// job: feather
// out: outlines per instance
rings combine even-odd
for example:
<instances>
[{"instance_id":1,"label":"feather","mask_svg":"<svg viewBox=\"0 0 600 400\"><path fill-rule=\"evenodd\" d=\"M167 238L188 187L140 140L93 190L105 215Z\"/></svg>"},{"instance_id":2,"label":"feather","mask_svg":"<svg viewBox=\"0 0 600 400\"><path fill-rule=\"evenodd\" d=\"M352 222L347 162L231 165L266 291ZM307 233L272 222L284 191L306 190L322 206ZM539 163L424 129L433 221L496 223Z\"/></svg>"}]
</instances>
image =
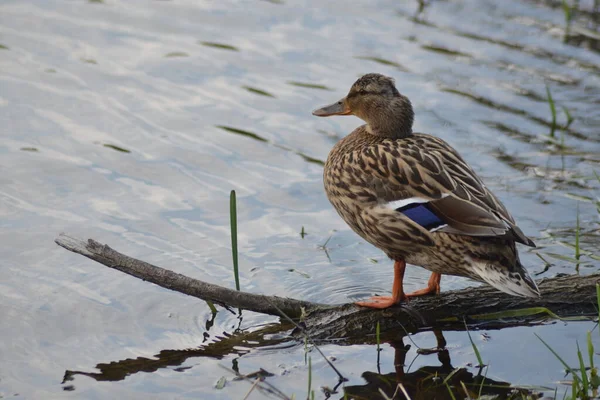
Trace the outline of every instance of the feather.
<instances>
[{"instance_id":1,"label":"feather","mask_svg":"<svg viewBox=\"0 0 600 400\"><path fill-rule=\"evenodd\" d=\"M411 197L409 198L408 198L397 200L392 201L386 204L387 207L396 210L412 204L426 203L432 200L429 199L416 197Z\"/></svg>"},{"instance_id":2,"label":"feather","mask_svg":"<svg viewBox=\"0 0 600 400\"><path fill-rule=\"evenodd\" d=\"M432 211L428 203L417 204L419 203L414 203L395 210L403 214L421 226L430 231L434 230L438 230L448 225Z\"/></svg>"},{"instance_id":3,"label":"feather","mask_svg":"<svg viewBox=\"0 0 600 400\"><path fill-rule=\"evenodd\" d=\"M419 225L431 232L439 230L447 226L447 223L438 216L431 208L428 203L431 200L417 197L413 197L389 202L386 206L396 211L401 213Z\"/></svg>"},{"instance_id":4,"label":"feather","mask_svg":"<svg viewBox=\"0 0 600 400\"><path fill-rule=\"evenodd\" d=\"M448 225L438 230L448 233L475 236L510 236L516 241L534 247L534 242L522 232L504 206L488 189L471 168L453 148L441 139L425 134L414 134L401 140L401 147L396 152L392 151L399 146L397 141L388 139L376 147L375 153L386 154L384 170L394 173L392 177L379 173L381 181L373 185L377 192L376 196L400 207L412 203L428 203L432 211ZM398 200L400 194L402 199Z\"/></svg>"}]
</instances>

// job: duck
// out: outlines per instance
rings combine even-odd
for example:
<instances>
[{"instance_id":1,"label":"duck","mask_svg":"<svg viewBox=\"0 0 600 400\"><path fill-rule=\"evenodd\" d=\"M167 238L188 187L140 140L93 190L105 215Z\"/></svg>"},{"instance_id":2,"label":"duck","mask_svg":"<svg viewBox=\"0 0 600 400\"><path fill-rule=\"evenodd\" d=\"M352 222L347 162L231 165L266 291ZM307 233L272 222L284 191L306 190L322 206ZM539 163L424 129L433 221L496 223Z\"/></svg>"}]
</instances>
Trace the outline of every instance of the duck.
<instances>
[{"instance_id":1,"label":"duck","mask_svg":"<svg viewBox=\"0 0 600 400\"><path fill-rule=\"evenodd\" d=\"M391 296L375 296L355 304L365 307L384 309L421 295L440 294L441 275L461 276L488 284L503 292L519 297L537 297L541 295L536 284L520 261L516 243L535 247L534 241L525 235L501 201L487 188L481 179L455 149L439 137L413 131L414 111L410 100L398 91L393 78L375 73L369 73L359 78L341 100L313 111L313 115L321 117L354 115L365 122L335 144L328 155L323 174L324 187L328 199L338 213L351 229L368 242L383 251L394 263L394 276ZM404 293L403 280L407 263L432 271L425 288L409 293Z\"/></svg>"}]
</instances>

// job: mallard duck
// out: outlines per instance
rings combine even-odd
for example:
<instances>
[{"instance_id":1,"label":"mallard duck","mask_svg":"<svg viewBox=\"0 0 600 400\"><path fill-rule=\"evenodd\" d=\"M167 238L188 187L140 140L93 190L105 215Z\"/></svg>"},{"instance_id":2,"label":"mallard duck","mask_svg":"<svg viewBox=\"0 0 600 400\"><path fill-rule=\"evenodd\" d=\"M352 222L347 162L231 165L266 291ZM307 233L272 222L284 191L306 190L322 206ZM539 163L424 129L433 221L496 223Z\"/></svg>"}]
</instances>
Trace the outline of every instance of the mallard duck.
<instances>
[{"instance_id":1,"label":"mallard duck","mask_svg":"<svg viewBox=\"0 0 600 400\"><path fill-rule=\"evenodd\" d=\"M343 220L363 239L382 250L394 261L394 275L392 296L374 296L370 300L358 302L360 306L375 308L387 308L411 297L429 294L439 294L441 274L461 276L487 283L499 290L515 296L538 297L539 291L537 285L520 262L515 242L534 247L534 242L523 233L505 207L487 187L455 149L441 139L431 135L412 132L414 113L410 100L397 91L393 78L371 73L361 77L352 86L347 96L332 104L315 110L312 115L323 117L337 115L354 115L366 122L336 144L330 152L324 168L324 186L328 198ZM420 266L432 272L426 288L410 293L404 293L402 280L407 263Z\"/></svg>"}]
</instances>

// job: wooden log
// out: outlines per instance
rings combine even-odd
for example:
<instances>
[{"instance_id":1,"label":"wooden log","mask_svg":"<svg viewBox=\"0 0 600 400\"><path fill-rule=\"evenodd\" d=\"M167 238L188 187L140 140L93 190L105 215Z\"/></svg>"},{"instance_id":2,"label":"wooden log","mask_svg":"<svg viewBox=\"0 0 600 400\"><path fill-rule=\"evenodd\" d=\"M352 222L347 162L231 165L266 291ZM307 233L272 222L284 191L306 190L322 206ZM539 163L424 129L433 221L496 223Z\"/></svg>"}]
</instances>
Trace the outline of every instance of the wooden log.
<instances>
[{"instance_id":1,"label":"wooden log","mask_svg":"<svg viewBox=\"0 0 600 400\"><path fill-rule=\"evenodd\" d=\"M353 304L327 305L293 299L242 292L198 280L155 266L120 253L92 239L85 241L61 234L54 242L68 250L85 256L104 265L165 288L189 295L227 307L243 309L278 316L286 316L303 321L304 329L297 329L292 334L301 335L307 333L315 340L341 338L348 342L359 341L364 343L366 335L372 334L378 321L382 332L396 332L400 329L410 332L426 329L465 329L466 325L491 329L513 326L536 324L547 321L548 317L588 317L597 316L596 303L596 283L600 281L600 274L583 276L577 275L564 275L539 281L538 285L542 294L540 298L522 298L510 296L488 286L472 287L460 290L443 292L438 296L428 296L412 299L409 303L383 310L364 309ZM506 312L529 309L529 313L517 312L508 317Z\"/></svg>"},{"instance_id":2,"label":"wooden log","mask_svg":"<svg viewBox=\"0 0 600 400\"><path fill-rule=\"evenodd\" d=\"M91 238L87 242L62 234L54 241L60 246L71 251L85 256L104 265L140 279L151 282L159 286L221 305L225 307L238 308L266 314L281 316L281 312L277 308L285 313L294 317L300 316L300 307L308 309L319 305L313 303L273 296L268 296L238 291L188 277L136 259L115 251L107 245L102 245Z\"/></svg>"}]
</instances>

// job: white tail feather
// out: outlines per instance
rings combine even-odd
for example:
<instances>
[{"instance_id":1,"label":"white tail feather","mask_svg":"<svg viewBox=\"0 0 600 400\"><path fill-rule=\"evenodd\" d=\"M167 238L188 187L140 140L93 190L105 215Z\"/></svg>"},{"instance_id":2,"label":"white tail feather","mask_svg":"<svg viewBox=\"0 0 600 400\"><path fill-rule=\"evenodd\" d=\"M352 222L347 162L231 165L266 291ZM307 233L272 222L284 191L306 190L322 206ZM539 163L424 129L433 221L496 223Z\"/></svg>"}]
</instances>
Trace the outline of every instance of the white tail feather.
<instances>
[{"instance_id":1,"label":"white tail feather","mask_svg":"<svg viewBox=\"0 0 600 400\"><path fill-rule=\"evenodd\" d=\"M396 209L404 207L411 204L418 204L427 203L433 200L428 199L417 197L410 197L412 198L407 198L393 201L386 203L386 207L396 210ZM445 193L441 195L440 199L447 197L450 194Z\"/></svg>"},{"instance_id":2,"label":"white tail feather","mask_svg":"<svg viewBox=\"0 0 600 400\"><path fill-rule=\"evenodd\" d=\"M530 276L526 270L517 271L511 272L493 265L476 262L472 264L474 270L481 280L489 284L495 288L510 295L522 297L540 297L540 292L534 280Z\"/></svg>"}]
</instances>

